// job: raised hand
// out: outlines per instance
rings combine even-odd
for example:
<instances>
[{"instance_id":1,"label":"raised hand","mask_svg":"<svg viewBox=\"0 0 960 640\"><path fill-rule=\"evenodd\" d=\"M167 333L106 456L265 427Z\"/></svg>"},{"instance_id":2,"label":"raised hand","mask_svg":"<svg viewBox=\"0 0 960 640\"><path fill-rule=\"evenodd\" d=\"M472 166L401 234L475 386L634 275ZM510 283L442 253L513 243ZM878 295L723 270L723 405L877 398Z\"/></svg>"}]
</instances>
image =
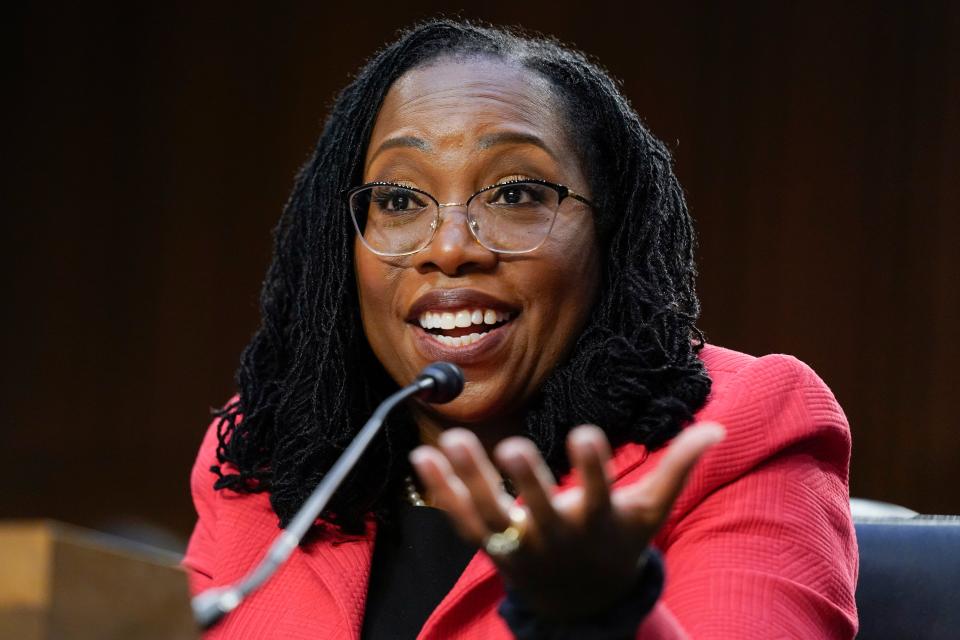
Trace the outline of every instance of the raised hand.
<instances>
[{"instance_id":1,"label":"raised hand","mask_svg":"<svg viewBox=\"0 0 960 640\"><path fill-rule=\"evenodd\" d=\"M685 428L673 441L655 469L633 484L612 489L606 467L611 457L610 446L602 430L590 425L577 427L569 433L567 448L572 466L579 473L577 486L556 494L556 483L535 445L525 438L508 438L495 447L494 458L515 485L526 510L526 529L520 546L513 554L491 556L505 579L538 614L550 619L570 619L601 611L615 604L635 583L646 548L666 518L691 469L707 449L724 438L722 426L706 422ZM411 460L433 505L447 511L460 535L482 548L490 536L512 525L508 513L515 500L502 488L501 475L475 435L466 429L450 429L441 436L438 447L422 446L411 452Z\"/></svg>"}]
</instances>

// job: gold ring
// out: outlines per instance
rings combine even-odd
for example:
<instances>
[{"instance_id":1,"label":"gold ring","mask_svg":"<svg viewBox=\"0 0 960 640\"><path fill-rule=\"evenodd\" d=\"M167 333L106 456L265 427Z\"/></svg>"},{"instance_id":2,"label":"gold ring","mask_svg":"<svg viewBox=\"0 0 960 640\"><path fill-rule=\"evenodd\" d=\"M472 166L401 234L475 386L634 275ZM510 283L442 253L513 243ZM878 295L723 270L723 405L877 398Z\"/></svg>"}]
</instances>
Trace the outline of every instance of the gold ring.
<instances>
[{"instance_id":1,"label":"gold ring","mask_svg":"<svg viewBox=\"0 0 960 640\"><path fill-rule=\"evenodd\" d=\"M526 510L514 504L507 513L511 524L502 531L491 534L484 540L484 549L491 557L503 558L513 553L519 548L526 530L527 520Z\"/></svg>"}]
</instances>

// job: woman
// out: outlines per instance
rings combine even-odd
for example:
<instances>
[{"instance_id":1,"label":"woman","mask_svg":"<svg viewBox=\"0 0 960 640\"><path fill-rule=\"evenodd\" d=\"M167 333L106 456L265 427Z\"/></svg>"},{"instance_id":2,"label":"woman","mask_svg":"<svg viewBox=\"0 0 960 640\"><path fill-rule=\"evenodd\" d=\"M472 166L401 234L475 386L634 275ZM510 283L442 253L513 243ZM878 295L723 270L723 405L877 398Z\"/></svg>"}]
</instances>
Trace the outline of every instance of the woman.
<instances>
[{"instance_id":1,"label":"woman","mask_svg":"<svg viewBox=\"0 0 960 640\"><path fill-rule=\"evenodd\" d=\"M694 289L693 229L666 150L644 127L609 77L584 57L551 41L445 20L413 28L373 58L340 95L277 227L275 254L262 294L263 324L242 356L238 396L217 416L202 445L191 481L199 517L185 561L195 591L237 580L257 560L384 396L433 360L460 364L468 382L462 396L447 405L413 404L393 422L331 502L311 536L277 575L211 633L224 637L686 637L851 637L855 632L856 551L847 503L849 429L831 393L809 368L787 356L756 358L703 344Z\"/></svg>"}]
</instances>

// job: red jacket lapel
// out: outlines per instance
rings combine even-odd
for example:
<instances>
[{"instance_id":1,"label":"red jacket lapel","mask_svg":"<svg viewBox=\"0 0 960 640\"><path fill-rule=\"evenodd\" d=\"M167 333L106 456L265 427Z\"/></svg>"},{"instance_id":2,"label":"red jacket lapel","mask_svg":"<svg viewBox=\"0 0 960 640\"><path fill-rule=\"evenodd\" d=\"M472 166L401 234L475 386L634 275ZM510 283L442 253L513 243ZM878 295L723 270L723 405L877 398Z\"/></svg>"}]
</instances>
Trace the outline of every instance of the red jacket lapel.
<instances>
[{"instance_id":1,"label":"red jacket lapel","mask_svg":"<svg viewBox=\"0 0 960 640\"><path fill-rule=\"evenodd\" d=\"M307 547L304 554L304 561L317 575L331 596L344 623L343 627L351 629L353 638L358 638L361 631L371 564L376 525L372 518L367 521L367 535L350 536L337 533L331 533L332 539L323 540Z\"/></svg>"}]
</instances>

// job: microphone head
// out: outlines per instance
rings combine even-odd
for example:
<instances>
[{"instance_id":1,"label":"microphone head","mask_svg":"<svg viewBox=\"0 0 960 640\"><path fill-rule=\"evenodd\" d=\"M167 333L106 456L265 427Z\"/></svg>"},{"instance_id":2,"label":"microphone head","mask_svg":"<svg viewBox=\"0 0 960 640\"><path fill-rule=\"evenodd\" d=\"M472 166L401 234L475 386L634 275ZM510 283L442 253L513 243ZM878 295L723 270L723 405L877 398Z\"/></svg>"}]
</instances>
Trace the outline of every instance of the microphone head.
<instances>
[{"instance_id":1,"label":"microphone head","mask_svg":"<svg viewBox=\"0 0 960 640\"><path fill-rule=\"evenodd\" d=\"M460 368L453 364L445 362L434 362L423 369L416 379L420 381L431 380L432 384L421 391L418 397L425 401L436 404L447 403L458 397L464 387L464 377Z\"/></svg>"}]
</instances>

